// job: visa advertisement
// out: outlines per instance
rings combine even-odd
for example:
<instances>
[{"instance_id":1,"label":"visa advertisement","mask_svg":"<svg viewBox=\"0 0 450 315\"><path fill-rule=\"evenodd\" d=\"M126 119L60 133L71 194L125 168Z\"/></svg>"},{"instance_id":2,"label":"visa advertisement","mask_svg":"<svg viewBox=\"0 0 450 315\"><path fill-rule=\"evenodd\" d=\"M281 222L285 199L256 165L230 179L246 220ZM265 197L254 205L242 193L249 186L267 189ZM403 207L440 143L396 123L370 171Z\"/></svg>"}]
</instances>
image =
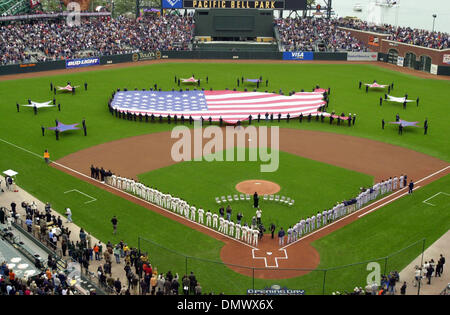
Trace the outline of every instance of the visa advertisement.
<instances>
[{"instance_id":1,"label":"visa advertisement","mask_svg":"<svg viewBox=\"0 0 450 315\"><path fill-rule=\"evenodd\" d=\"M313 52L283 52L283 60L313 60Z\"/></svg>"}]
</instances>

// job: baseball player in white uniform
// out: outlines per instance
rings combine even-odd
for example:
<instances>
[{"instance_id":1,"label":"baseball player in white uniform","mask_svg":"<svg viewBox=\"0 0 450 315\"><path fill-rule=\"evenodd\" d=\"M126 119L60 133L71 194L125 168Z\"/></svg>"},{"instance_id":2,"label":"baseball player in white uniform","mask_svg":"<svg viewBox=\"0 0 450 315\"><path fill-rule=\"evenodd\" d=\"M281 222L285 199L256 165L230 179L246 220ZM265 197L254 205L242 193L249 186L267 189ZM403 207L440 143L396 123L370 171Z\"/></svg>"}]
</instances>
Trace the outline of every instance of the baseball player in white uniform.
<instances>
[{"instance_id":1,"label":"baseball player in white uniform","mask_svg":"<svg viewBox=\"0 0 450 315\"><path fill-rule=\"evenodd\" d=\"M309 233L310 231L310 219L308 216L307 219L304 221L306 221L305 232L305 233Z\"/></svg>"},{"instance_id":2,"label":"baseball player in white uniform","mask_svg":"<svg viewBox=\"0 0 450 315\"><path fill-rule=\"evenodd\" d=\"M292 241L293 230L291 226L290 225L287 231L287 244L291 243Z\"/></svg>"},{"instance_id":3,"label":"baseball player in white uniform","mask_svg":"<svg viewBox=\"0 0 450 315\"><path fill-rule=\"evenodd\" d=\"M203 220L204 210L200 208L197 212L198 212L198 223L203 224Z\"/></svg>"},{"instance_id":4,"label":"baseball player in white uniform","mask_svg":"<svg viewBox=\"0 0 450 315\"><path fill-rule=\"evenodd\" d=\"M259 232L259 230L258 229L254 229L252 233L253 233L253 246L258 246Z\"/></svg>"},{"instance_id":5,"label":"baseball player in white uniform","mask_svg":"<svg viewBox=\"0 0 450 315\"><path fill-rule=\"evenodd\" d=\"M114 187L116 187L117 183L117 179L116 175L113 174L111 177L111 185Z\"/></svg>"},{"instance_id":6,"label":"baseball player in white uniform","mask_svg":"<svg viewBox=\"0 0 450 315\"><path fill-rule=\"evenodd\" d=\"M397 190L398 184L398 178L396 175L393 180L393 190Z\"/></svg>"},{"instance_id":7,"label":"baseball player in white uniform","mask_svg":"<svg viewBox=\"0 0 450 315\"><path fill-rule=\"evenodd\" d=\"M247 242L248 244L252 244L252 241L254 229L251 227L250 227L247 232Z\"/></svg>"},{"instance_id":8,"label":"baseball player in white uniform","mask_svg":"<svg viewBox=\"0 0 450 315\"><path fill-rule=\"evenodd\" d=\"M405 176L401 175L399 181L399 189L402 189L403 187L404 177Z\"/></svg>"},{"instance_id":9,"label":"baseball player in white uniform","mask_svg":"<svg viewBox=\"0 0 450 315\"><path fill-rule=\"evenodd\" d=\"M229 235L228 234L229 221L225 219L223 225L223 232L225 235Z\"/></svg>"},{"instance_id":10,"label":"baseball player in white uniform","mask_svg":"<svg viewBox=\"0 0 450 315\"><path fill-rule=\"evenodd\" d=\"M141 184L139 183L135 183L135 192L134 192L139 198L141 195Z\"/></svg>"},{"instance_id":11,"label":"baseball player in white uniform","mask_svg":"<svg viewBox=\"0 0 450 315\"><path fill-rule=\"evenodd\" d=\"M186 204L186 206L184 208L184 214L185 218L189 219L190 213L190 208L188 204Z\"/></svg>"},{"instance_id":12,"label":"baseball player in white uniform","mask_svg":"<svg viewBox=\"0 0 450 315\"><path fill-rule=\"evenodd\" d=\"M230 236L234 236L234 232L235 224L232 220L230 220L229 225L229 234Z\"/></svg>"},{"instance_id":13,"label":"baseball player in white uniform","mask_svg":"<svg viewBox=\"0 0 450 315\"><path fill-rule=\"evenodd\" d=\"M223 233L224 229L224 219L225 218L221 217L219 219L219 226L218 231Z\"/></svg>"},{"instance_id":14,"label":"baseball player in white uniform","mask_svg":"<svg viewBox=\"0 0 450 315\"><path fill-rule=\"evenodd\" d=\"M239 223L236 223L235 226L235 238L238 240L240 240L240 236L241 226Z\"/></svg>"},{"instance_id":15,"label":"baseball player in white uniform","mask_svg":"<svg viewBox=\"0 0 450 315\"><path fill-rule=\"evenodd\" d=\"M132 179L130 184L131 188L131 192L134 194L136 194L136 182L133 180Z\"/></svg>"},{"instance_id":16,"label":"baseball player in white uniform","mask_svg":"<svg viewBox=\"0 0 450 315\"><path fill-rule=\"evenodd\" d=\"M315 229L316 217L314 214L311 218L310 225L311 223L311 230L313 231Z\"/></svg>"},{"instance_id":17,"label":"baseball player in white uniform","mask_svg":"<svg viewBox=\"0 0 450 315\"><path fill-rule=\"evenodd\" d=\"M218 224L218 216L215 212L212 216L213 222L213 228L216 228L217 230Z\"/></svg>"},{"instance_id":18,"label":"baseball player in white uniform","mask_svg":"<svg viewBox=\"0 0 450 315\"><path fill-rule=\"evenodd\" d=\"M248 226L244 225L244 227L243 225L241 229L242 233L241 240L245 242L247 242L247 233L249 229Z\"/></svg>"},{"instance_id":19,"label":"baseball player in white uniform","mask_svg":"<svg viewBox=\"0 0 450 315\"><path fill-rule=\"evenodd\" d=\"M196 208L195 206L191 206L191 215L190 220L194 221L195 223L196 212Z\"/></svg>"},{"instance_id":20,"label":"baseball player in white uniform","mask_svg":"<svg viewBox=\"0 0 450 315\"><path fill-rule=\"evenodd\" d=\"M299 223L296 223L292 229L293 229L293 241L296 241L298 239L298 235Z\"/></svg>"},{"instance_id":21,"label":"baseball player in white uniform","mask_svg":"<svg viewBox=\"0 0 450 315\"><path fill-rule=\"evenodd\" d=\"M212 214L210 210L209 209L206 213L206 225L209 227L211 227L211 218Z\"/></svg>"},{"instance_id":22,"label":"baseball player in white uniform","mask_svg":"<svg viewBox=\"0 0 450 315\"><path fill-rule=\"evenodd\" d=\"M332 217L333 211L334 210L330 209L327 211L328 219L327 217L327 222L330 223L332 222Z\"/></svg>"},{"instance_id":23,"label":"baseball player in white uniform","mask_svg":"<svg viewBox=\"0 0 450 315\"><path fill-rule=\"evenodd\" d=\"M301 237L302 235L306 233L305 229L306 223L305 219L302 218L300 222L299 236Z\"/></svg>"},{"instance_id":24,"label":"baseball player in white uniform","mask_svg":"<svg viewBox=\"0 0 450 315\"><path fill-rule=\"evenodd\" d=\"M327 223L327 210L323 210L322 215L323 225L324 227Z\"/></svg>"}]
</instances>

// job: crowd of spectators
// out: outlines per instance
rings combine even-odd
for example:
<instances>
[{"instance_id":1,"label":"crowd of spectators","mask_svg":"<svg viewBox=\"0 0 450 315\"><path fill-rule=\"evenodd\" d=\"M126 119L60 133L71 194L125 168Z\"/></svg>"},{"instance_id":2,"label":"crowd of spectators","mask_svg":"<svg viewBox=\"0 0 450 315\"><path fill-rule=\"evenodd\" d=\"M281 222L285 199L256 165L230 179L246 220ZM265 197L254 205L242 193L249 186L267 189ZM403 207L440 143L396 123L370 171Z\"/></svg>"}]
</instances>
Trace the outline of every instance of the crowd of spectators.
<instances>
[{"instance_id":1,"label":"crowd of spectators","mask_svg":"<svg viewBox=\"0 0 450 315\"><path fill-rule=\"evenodd\" d=\"M449 34L441 32L433 32L421 29L415 29L408 27L396 27L390 24L378 25L372 25L364 21L340 18L341 19L336 20L336 24L340 26L365 31L380 33L389 35L386 39L429 48L439 49L440 50L449 48Z\"/></svg>"},{"instance_id":2,"label":"crowd of spectators","mask_svg":"<svg viewBox=\"0 0 450 315\"><path fill-rule=\"evenodd\" d=\"M322 18L306 18L295 18L275 19L280 36L281 43L285 51L308 51L323 50L335 52L336 51L368 51L362 42L351 36L350 32L339 29L335 20L330 20Z\"/></svg>"},{"instance_id":3,"label":"crowd of spectators","mask_svg":"<svg viewBox=\"0 0 450 315\"><path fill-rule=\"evenodd\" d=\"M19 21L0 26L0 65L9 64L70 59L88 56L117 55L142 51L169 50L189 50L192 39L194 20L192 15L185 16L171 15L148 15L136 20L121 16L117 18L103 17L83 19L80 26L68 26L65 20L45 20ZM343 18L335 19L313 18L296 18L274 19L279 31L281 43L285 51L367 51L367 47L347 31L339 28L344 27L367 31L389 34L387 39L409 44L438 49L447 49L449 45L449 34L389 25L376 26L363 21Z\"/></svg>"},{"instance_id":4,"label":"crowd of spectators","mask_svg":"<svg viewBox=\"0 0 450 315\"><path fill-rule=\"evenodd\" d=\"M305 18L288 18L275 20L280 34L280 38L285 51L310 51L321 50L321 46L327 51L367 51L367 47L362 42L351 36L350 32L340 29L340 27L345 27L365 31L387 34L387 39L413 45L421 46L440 50L449 48L449 33L435 32L407 27L396 27L388 24L380 25L370 24L364 21L344 18L335 19L313 18L307 17Z\"/></svg>"},{"instance_id":5,"label":"crowd of spectators","mask_svg":"<svg viewBox=\"0 0 450 315\"><path fill-rule=\"evenodd\" d=\"M77 58L89 55L98 56L123 54L144 51L167 50L187 50L191 41L194 26L192 16L165 15L161 16L149 15L136 20L123 17L113 18L97 18L83 19L80 26L68 26L65 20L39 20L26 23L19 22L0 26L0 64L23 63L32 61L30 54L34 54L34 61L50 61Z\"/></svg>"}]
</instances>

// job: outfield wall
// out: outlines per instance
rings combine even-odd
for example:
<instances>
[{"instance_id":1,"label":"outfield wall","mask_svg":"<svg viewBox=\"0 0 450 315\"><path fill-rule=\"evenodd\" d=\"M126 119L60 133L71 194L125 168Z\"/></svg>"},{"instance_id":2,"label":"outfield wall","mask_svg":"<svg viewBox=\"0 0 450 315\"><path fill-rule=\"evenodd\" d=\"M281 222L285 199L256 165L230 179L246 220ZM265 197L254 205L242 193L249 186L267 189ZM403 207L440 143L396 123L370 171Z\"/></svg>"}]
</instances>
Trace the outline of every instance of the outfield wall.
<instances>
[{"instance_id":1,"label":"outfield wall","mask_svg":"<svg viewBox=\"0 0 450 315\"><path fill-rule=\"evenodd\" d=\"M304 60L312 61L316 60L321 61L376 61L389 62L389 55L384 53L368 52L340 52L336 53L326 52L260 52L240 51L236 52L226 51L156 51L152 52L144 52L129 54L107 56L83 58L72 60L65 60L35 63L19 64L0 66L0 75L8 75L35 72L66 69L68 68L87 67L95 65L104 65L131 62L166 59L184 59L188 60L203 59L254 60L292 60L300 62ZM450 66L433 65L431 73L438 75L450 75Z\"/></svg>"}]
</instances>

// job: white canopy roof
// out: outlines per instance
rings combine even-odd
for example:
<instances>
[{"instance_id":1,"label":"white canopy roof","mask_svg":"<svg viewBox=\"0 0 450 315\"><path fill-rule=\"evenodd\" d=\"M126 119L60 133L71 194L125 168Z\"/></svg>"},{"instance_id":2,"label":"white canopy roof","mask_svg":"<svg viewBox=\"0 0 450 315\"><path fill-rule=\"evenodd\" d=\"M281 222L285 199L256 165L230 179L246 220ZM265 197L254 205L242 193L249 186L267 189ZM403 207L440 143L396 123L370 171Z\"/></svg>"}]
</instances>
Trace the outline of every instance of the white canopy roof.
<instances>
[{"instance_id":1,"label":"white canopy roof","mask_svg":"<svg viewBox=\"0 0 450 315\"><path fill-rule=\"evenodd\" d=\"M10 169L5 171L2 173L8 176L12 176L10 177L17 175L18 173Z\"/></svg>"}]
</instances>

